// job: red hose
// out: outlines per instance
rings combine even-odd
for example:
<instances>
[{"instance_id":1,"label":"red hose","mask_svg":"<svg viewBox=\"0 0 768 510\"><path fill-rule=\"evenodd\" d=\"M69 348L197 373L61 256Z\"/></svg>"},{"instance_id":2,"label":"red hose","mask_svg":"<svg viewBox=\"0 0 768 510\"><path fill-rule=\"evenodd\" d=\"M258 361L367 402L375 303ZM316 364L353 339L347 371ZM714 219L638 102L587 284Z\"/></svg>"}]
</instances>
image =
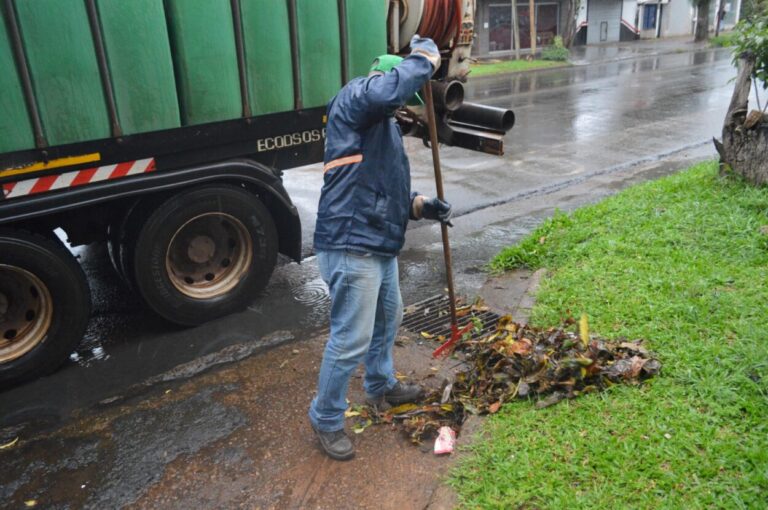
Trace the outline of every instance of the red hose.
<instances>
[{"instance_id":1,"label":"red hose","mask_svg":"<svg viewBox=\"0 0 768 510\"><path fill-rule=\"evenodd\" d=\"M439 48L447 48L453 38L455 44L461 29L461 14L462 0L425 0L424 8L421 21L418 30L419 36L432 38Z\"/></svg>"}]
</instances>

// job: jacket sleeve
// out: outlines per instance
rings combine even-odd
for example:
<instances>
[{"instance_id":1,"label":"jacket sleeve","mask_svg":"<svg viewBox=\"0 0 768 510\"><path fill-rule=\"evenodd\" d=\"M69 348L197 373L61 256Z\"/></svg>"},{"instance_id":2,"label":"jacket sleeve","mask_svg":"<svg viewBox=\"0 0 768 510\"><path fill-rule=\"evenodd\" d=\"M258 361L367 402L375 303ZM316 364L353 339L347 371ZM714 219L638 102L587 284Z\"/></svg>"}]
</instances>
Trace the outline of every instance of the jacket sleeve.
<instances>
[{"instance_id":1,"label":"jacket sleeve","mask_svg":"<svg viewBox=\"0 0 768 510\"><path fill-rule=\"evenodd\" d=\"M379 118L391 115L396 109L402 106L417 93L422 86L429 80L434 70L432 64L426 56L419 54L412 54L390 71L382 75L376 75L368 77L359 99L359 111L362 118L358 120L369 122L379 120Z\"/></svg>"}]
</instances>

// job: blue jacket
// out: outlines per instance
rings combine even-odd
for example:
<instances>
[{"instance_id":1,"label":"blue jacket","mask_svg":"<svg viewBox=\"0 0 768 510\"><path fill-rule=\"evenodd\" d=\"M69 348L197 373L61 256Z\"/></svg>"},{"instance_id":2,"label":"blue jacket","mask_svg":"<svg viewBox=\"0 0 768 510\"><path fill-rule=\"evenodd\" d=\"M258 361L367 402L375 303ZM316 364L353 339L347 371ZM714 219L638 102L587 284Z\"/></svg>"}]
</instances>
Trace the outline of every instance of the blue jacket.
<instances>
[{"instance_id":1,"label":"blue jacket","mask_svg":"<svg viewBox=\"0 0 768 510\"><path fill-rule=\"evenodd\" d=\"M411 206L410 172L409 163L403 147L402 134L393 116L395 110L406 103L429 79L433 72L432 63L422 55L414 54L406 58L387 74L357 78L349 82L329 103L326 128L324 182L320 198L314 240L316 251L339 249L395 257L402 248Z\"/></svg>"}]
</instances>

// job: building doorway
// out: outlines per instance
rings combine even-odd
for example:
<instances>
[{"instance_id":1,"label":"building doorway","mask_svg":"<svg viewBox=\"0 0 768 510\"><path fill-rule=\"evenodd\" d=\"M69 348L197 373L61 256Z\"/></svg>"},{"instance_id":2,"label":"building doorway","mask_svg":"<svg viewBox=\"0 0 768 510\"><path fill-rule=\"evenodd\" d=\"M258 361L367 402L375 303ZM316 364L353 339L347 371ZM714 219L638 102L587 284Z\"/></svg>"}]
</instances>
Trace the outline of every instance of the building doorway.
<instances>
[{"instance_id":1,"label":"building doorway","mask_svg":"<svg viewBox=\"0 0 768 510\"><path fill-rule=\"evenodd\" d=\"M535 4L535 16L537 43L537 47L551 45L556 35L559 35L559 5L555 3ZM521 49L528 49L531 47L530 34L530 19L529 14L530 10L528 4L519 4L517 7L518 22L520 27L520 45Z\"/></svg>"}]
</instances>

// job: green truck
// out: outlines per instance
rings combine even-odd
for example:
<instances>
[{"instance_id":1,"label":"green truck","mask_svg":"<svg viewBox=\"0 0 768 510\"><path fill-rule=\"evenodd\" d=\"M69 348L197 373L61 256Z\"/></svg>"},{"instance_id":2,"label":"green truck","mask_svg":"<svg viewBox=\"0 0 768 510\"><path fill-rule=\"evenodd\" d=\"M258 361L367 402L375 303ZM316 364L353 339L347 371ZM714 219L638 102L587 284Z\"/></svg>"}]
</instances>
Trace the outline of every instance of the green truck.
<instances>
[{"instance_id":1,"label":"green truck","mask_svg":"<svg viewBox=\"0 0 768 510\"><path fill-rule=\"evenodd\" d=\"M301 260L301 227L298 214L281 182L282 170L323 161L325 103L350 79L366 74L373 56L403 50L411 31L435 26L434 20L414 20L412 16L444 15L443 65L438 73L442 142L500 154L502 134L512 125L511 112L461 104L463 90L458 82L467 74L474 7L472 0L411 0L409 14L398 12L401 3L384 0L2 0L0 32L0 319L0 384L9 384L53 371L68 357L82 337L90 314L90 290L82 268L54 231L64 230L71 246L106 241L115 270L152 310L175 324L196 325L246 307L267 283L280 253ZM405 131L420 137L424 130L417 114L399 117Z\"/></svg>"}]
</instances>

